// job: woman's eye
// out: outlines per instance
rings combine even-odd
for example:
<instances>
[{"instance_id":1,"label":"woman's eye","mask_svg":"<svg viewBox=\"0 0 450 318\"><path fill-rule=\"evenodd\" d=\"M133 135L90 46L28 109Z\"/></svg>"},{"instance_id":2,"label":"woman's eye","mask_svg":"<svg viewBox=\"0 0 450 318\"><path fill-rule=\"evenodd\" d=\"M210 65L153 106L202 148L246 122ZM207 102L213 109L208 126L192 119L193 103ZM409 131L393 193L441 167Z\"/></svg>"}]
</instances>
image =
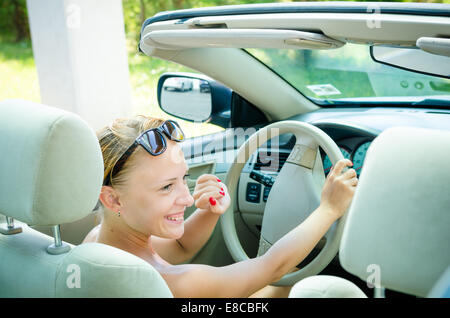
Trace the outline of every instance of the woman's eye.
<instances>
[{"instance_id":1,"label":"woman's eye","mask_svg":"<svg viewBox=\"0 0 450 318\"><path fill-rule=\"evenodd\" d=\"M171 190L172 188L173 184L169 184L160 189L163 191L167 191L167 192ZM190 174L186 174L185 176L184 174L183 181L185 184L186 182L186 180L189 175Z\"/></svg>"}]
</instances>

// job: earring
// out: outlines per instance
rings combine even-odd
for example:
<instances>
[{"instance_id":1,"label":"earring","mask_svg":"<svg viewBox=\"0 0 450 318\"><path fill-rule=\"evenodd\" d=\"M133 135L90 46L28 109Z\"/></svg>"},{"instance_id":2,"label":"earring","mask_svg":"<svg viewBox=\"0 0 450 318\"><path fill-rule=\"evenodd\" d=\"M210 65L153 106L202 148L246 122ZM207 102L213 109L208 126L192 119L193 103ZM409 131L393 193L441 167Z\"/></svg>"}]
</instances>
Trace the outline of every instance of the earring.
<instances>
[{"instance_id":1,"label":"earring","mask_svg":"<svg viewBox=\"0 0 450 318\"><path fill-rule=\"evenodd\" d=\"M120 211L118 211L118 217L120 217Z\"/></svg>"}]
</instances>

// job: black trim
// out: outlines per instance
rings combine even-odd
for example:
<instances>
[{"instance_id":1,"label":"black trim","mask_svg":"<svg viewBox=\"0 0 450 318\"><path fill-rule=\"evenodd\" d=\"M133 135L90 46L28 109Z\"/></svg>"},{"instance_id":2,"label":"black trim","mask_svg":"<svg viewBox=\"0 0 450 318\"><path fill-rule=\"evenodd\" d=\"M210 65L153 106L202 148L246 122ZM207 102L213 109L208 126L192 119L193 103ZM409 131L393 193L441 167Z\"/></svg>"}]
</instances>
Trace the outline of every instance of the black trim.
<instances>
[{"instance_id":1,"label":"black trim","mask_svg":"<svg viewBox=\"0 0 450 318\"><path fill-rule=\"evenodd\" d=\"M390 102L374 101L363 101L359 102L349 101L341 101L337 100L332 102L334 104L316 104L322 108L330 108L334 109L341 108L358 107L362 108L373 107L394 108L405 107L414 107L430 109L450 109L450 107L447 102L442 103L438 100L433 103L431 103L432 100L428 103L408 101Z\"/></svg>"},{"instance_id":2,"label":"black trim","mask_svg":"<svg viewBox=\"0 0 450 318\"><path fill-rule=\"evenodd\" d=\"M345 139L351 137L356 136L372 140L378 136L379 132L376 132L371 129L363 127L359 127L351 126L350 125L331 122L321 122L317 123L313 121L307 122L324 131L334 140L338 140ZM349 133L349 135L342 135L341 132Z\"/></svg>"},{"instance_id":3,"label":"black trim","mask_svg":"<svg viewBox=\"0 0 450 318\"><path fill-rule=\"evenodd\" d=\"M284 13L371 13L375 6L380 11L376 13L393 14L422 15L450 17L450 5L444 4L416 3L391 3L369 2L364 3L356 2L345 3L339 2L324 2L322 3L282 3L262 4L240 5L233 5L190 9L162 12L146 20L143 25L142 29L152 23L176 19L187 19L195 17L230 15L259 14Z\"/></svg>"},{"instance_id":4,"label":"black trim","mask_svg":"<svg viewBox=\"0 0 450 318\"><path fill-rule=\"evenodd\" d=\"M231 127L252 127L256 125L269 124L269 122L265 114L261 110L238 94L234 92L232 93L231 108Z\"/></svg>"}]
</instances>

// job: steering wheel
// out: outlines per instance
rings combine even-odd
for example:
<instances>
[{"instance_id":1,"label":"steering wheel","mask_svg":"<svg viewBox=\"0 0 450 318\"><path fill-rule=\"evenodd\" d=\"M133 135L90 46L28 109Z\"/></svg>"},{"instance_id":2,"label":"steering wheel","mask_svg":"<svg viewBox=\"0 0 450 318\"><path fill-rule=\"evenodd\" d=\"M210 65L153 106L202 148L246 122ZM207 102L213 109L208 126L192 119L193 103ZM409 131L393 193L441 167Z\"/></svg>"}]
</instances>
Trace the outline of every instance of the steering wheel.
<instances>
[{"instance_id":1,"label":"steering wheel","mask_svg":"<svg viewBox=\"0 0 450 318\"><path fill-rule=\"evenodd\" d=\"M296 142L288 158L279 173L271 189L265 206L258 252L258 256L263 254L280 238L307 218L320 204L321 193L325 178L319 150L319 146L323 149L330 159L333 165L344 157L336 143L322 130L310 124L294 121L281 121L262 128L255 133L240 147L227 175L225 182L232 197L237 198L237 186L242 169L252 154L262 145L270 139L286 133L295 134ZM304 278L317 274L325 268L337 254L346 217L345 213L341 218L336 221L325 234L326 242L318 255L308 264L297 271L284 275L279 281L272 284L279 286L289 286ZM221 227L227 248L236 262L243 261L249 259L239 240L235 226L234 217L236 200L233 201L229 208L221 217Z\"/></svg>"}]
</instances>

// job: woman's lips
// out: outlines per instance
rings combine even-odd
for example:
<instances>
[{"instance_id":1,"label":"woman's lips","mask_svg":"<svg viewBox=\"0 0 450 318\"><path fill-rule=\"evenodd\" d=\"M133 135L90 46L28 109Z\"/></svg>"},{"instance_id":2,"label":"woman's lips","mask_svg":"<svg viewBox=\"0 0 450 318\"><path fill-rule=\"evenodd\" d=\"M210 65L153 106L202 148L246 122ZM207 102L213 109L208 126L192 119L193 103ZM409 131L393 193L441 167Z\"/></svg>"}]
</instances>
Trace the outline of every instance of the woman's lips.
<instances>
[{"instance_id":1,"label":"woman's lips","mask_svg":"<svg viewBox=\"0 0 450 318\"><path fill-rule=\"evenodd\" d=\"M183 223L184 221L184 212L185 211L171 214L165 216L165 219L169 221L169 222L176 223Z\"/></svg>"}]
</instances>

